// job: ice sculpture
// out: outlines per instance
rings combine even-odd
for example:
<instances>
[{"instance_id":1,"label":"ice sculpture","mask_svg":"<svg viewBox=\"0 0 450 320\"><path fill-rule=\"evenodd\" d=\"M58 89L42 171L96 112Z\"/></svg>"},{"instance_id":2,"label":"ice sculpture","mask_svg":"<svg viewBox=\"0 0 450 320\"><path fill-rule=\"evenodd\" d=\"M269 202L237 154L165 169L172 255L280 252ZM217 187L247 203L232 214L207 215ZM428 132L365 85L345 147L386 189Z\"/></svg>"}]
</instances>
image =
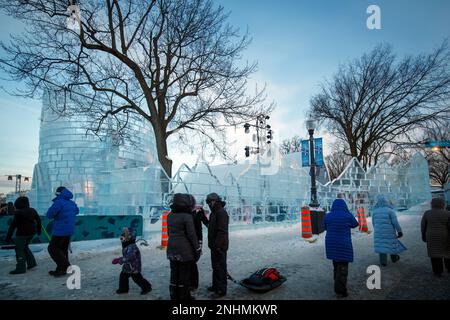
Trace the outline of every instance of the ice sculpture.
<instances>
[{"instance_id":1,"label":"ice sculpture","mask_svg":"<svg viewBox=\"0 0 450 320\"><path fill-rule=\"evenodd\" d=\"M160 180L162 173L158 162L155 157L156 152L153 132L147 123L140 118L132 115L129 121L129 134L134 140L120 140L112 134L104 135L99 137L86 131L89 119L82 115L74 115L63 117L53 110L61 103L60 97L51 92L44 93L41 119L38 163L35 165L30 196L34 205L42 215L50 205L55 190L58 186L63 185L71 189L82 214L135 214L148 212L152 206L161 205L162 201Z\"/></svg>"},{"instance_id":2,"label":"ice sculpture","mask_svg":"<svg viewBox=\"0 0 450 320\"><path fill-rule=\"evenodd\" d=\"M82 214L141 214L146 218L158 217L162 206L167 206L171 195L177 192L193 194L199 203L203 203L205 196L211 192L217 192L225 198L232 223L249 223L263 221L281 221L298 219L301 206L310 203L310 181L309 168L301 168L299 153L289 154L276 161L277 168L270 174L264 174L264 163L259 161L211 166L203 160L191 168L184 164L170 181L165 175L156 157L155 141L151 127L138 116L131 116L128 128L131 140L120 140L112 133L98 137L85 131L89 120L86 116L78 115L62 117L52 110L62 101L54 93L48 92L44 95L40 131L39 160L35 166L30 197L35 207L43 214L49 206L55 189L62 184L71 189ZM336 197L345 197L353 213L357 206L365 206L368 212L376 194L383 193L389 197L397 208L407 208L431 198L428 174L428 164L422 155L416 154L408 163L392 167L386 161L382 161L365 171L356 158L352 159L341 175L333 181L328 181L325 169L318 176L318 196L321 206L328 207Z\"/></svg>"},{"instance_id":3,"label":"ice sculpture","mask_svg":"<svg viewBox=\"0 0 450 320\"><path fill-rule=\"evenodd\" d=\"M267 176L261 175L258 164L236 164L213 166L201 162L190 168L186 166L181 167L175 176L173 183L173 192L192 192L200 203L208 192L216 192L222 195L227 201L227 206L234 222L265 221L276 221L280 219L297 219L300 206L310 203L310 182L309 169L300 167L300 153L287 154L282 160L281 166L276 174ZM332 201L338 197L346 199L350 209L355 213L358 206L365 207L366 212L370 214L370 209L377 194L382 193L388 197L398 209L407 208L431 199L428 174L428 165L426 160L421 154L415 154L408 163L392 167L384 160L365 171L356 158L352 159L342 173L337 179L323 183L322 178L318 182L318 196L321 206L327 208L331 206Z\"/></svg>"}]
</instances>

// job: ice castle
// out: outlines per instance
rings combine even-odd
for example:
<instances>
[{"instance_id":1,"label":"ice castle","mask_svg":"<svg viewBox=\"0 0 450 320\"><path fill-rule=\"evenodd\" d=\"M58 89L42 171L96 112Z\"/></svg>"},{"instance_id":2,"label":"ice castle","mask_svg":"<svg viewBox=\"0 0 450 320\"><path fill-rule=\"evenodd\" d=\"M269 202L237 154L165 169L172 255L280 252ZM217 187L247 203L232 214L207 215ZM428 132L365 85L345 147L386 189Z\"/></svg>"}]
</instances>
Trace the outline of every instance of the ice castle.
<instances>
[{"instance_id":1,"label":"ice castle","mask_svg":"<svg viewBox=\"0 0 450 320\"><path fill-rule=\"evenodd\" d=\"M86 130L89 119L83 115L61 116L59 112L55 112L55 107L58 103L62 103L61 98L52 92L46 92L43 97L39 142L39 155L38 162L34 168L30 197L38 212L45 212L51 203L56 188L61 185L66 186L72 190L76 202L80 208L80 214L145 214L162 203L161 180L162 171L155 157L156 151L152 129L141 118L131 115L128 128L132 140L123 140L113 134L94 135Z\"/></svg>"},{"instance_id":2,"label":"ice castle","mask_svg":"<svg viewBox=\"0 0 450 320\"><path fill-rule=\"evenodd\" d=\"M138 215L159 217L162 208L166 206L171 194L178 192L193 194L201 204L207 193L216 192L224 198L233 223L273 222L298 219L301 206L309 204L310 182L309 168L301 168L300 153L288 154L277 160L277 170L272 174L262 174L263 168L261 162L249 162L211 166L202 160L192 167L182 165L172 179L168 179L157 160L154 135L150 125L137 116L131 116L128 128L131 140L122 140L110 132L100 137L86 131L86 125L91 120L81 114L63 118L53 109L62 99L52 93L46 93L43 98L38 163L35 165L30 196L34 206L41 212L45 212L51 202L55 189L62 184L71 189L83 215ZM382 193L390 197L397 208L406 208L431 199L427 161L418 153L408 163L392 166L381 160L376 166L364 170L357 159L352 159L341 175L333 181L328 181L325 168L319 173L318 196L321 206L327 208L337 196L344 197L353 211L359 206L365 206L368 212L376 194Z\"/></svg>"}]
</instances>

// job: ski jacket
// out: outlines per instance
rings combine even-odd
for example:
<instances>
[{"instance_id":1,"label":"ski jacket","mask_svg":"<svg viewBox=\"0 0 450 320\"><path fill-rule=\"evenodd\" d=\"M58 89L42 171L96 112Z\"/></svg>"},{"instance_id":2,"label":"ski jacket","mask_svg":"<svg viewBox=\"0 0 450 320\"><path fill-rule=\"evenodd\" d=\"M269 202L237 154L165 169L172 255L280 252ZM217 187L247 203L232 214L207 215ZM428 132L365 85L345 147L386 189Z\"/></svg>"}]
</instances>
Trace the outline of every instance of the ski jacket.
<instances>
[{"instance_id":1,"label":"ski jacket","mask_svg":"<svg viewBox=\"0 0 450 320\"><path fill-rule=\"evenodd\" d=\"M326 231L325 243L326 247L326 258L338 262L353 262L353 250L351 238L351 228L355 228L359 225L354 216L350 213L344 199L336 199L333 203L330 212L325 216L324 223L324 228Z\"/></svg>"}]
</instances>

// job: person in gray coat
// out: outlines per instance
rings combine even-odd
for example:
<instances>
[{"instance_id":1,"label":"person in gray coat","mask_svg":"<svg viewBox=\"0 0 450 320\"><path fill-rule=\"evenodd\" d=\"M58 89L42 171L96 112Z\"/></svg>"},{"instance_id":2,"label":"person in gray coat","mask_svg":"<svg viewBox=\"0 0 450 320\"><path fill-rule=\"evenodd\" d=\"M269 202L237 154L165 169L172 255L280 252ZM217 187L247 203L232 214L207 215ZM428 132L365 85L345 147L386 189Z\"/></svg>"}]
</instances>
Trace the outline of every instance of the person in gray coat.
<instances>
[{"instance_id":1,"label":"person in gray coat","mask_svg":"<svg viewBox=\"0 0 450 320\"><path fill-rule=\"evenodd\" d=\"M201 250L195 230L194 223L191 212L191 200L189 195L178 193L174 195L172 203L170 207L172 212L167 216L168 232L168 238L167 257L170 261L170 267L171 271L170 280L170 296L172 300L179 300L184 301L193 299L190 293L190 289L192 270L194 264L199 258L201 254Z\"/></svg>"},{"instance_id":2,"label":"person in gray coat","mask_svg":"<svg viewBox=\"0 0 450 320\"><path fill-rule=\"evenodd\" d=\"M422 239L427 245L428 256L430 257L433 273L440 278L444 270L444 264L449 274L450 272L450 212L444 209L445 207L445 202L443 199L433 198L431 202L431 210L426 211L423 216L421 222L421 227Z\"/></svg>"},{"instance_id":3,"label":"person in gray coat","mask_svg":"<svg viewBox=\"0 0 450 320\"><path fill-rule=\"evenodd\" d=\"M393 263L397 262L400 258L399 254L407 249L398 239L403 236L402 230L400 226L395 212L391 203L386 198L383 194L376 197L376 202L372 210L372 221L374 229L374 251L379 254L380 260L380 264L383 266L387 266L387 257L389 254Z\"/></svg>"}]
</instances>

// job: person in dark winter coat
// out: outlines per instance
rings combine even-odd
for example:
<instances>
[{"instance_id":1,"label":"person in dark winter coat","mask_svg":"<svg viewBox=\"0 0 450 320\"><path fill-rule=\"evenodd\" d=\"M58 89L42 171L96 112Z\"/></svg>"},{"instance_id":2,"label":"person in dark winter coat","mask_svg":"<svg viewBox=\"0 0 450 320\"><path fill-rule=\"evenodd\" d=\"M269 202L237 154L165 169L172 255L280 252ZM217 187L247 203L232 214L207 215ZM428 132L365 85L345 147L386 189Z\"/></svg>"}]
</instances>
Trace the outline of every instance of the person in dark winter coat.
<instances>
[{"instance_id":1,"label":"person in dark winter coat","mask_svg":"<svg viewBox=\"0 0 450 320\"><path fill-rule=\"evenodd\" d=\"M324 230L326 230L326 235L325 242L327 259L333 260L334 274L334 289L339 298L348 296L347 288L348 264L353 261L353 250L351 238L351 229L358 227L358 223L355 218L350 212L344 200L342 199L336 199L333 203L330 212L325 216L324 223Z\"/></svg>"},{"instance_id":2,"label":"person in dark winter coat","mask_svg":"<svg viewBox=\"0 0 450 320\"><path fill-rule=\"evenodd\" d=\"M53 219L52 236L48 248L48 252L57 265L56 270L48 272L50 275L57 276L61 276L66 274L67 270L70 265L68 253L71 237L74 233L75 229L76 216L80 212L75 202L71 200L73 198L73 194L65 187L62 186L57 188L52 206L47 210L47 218Z\"/></svg>"},{"instance_id":3,"label":"person in dark winter coat","mask_svg":"<svg viewBox=\"0 0 450 320\"><path fill-rule=\"evenodd\" d=\"M428 256L430 257L433 273L437 276L441 276L444 270L444 264L449 274L450 272L450 212L444 209L445 207L445 202L443 199L433 198L431 202L431 210L426 211L423 216L421 222L421 227L422 239L427 245Z\"/></svg>"},{"instance_id":4,"label":"person in dark winter coat","mask_svg":"<svg viewBox=\"0 0 450 320\"><path fill-rule=\"evenodd\" d=\"M152 289L151 283L142 276L142 264L140 251L136 243L136 231L132 228L124 228L120 238L122 246L122 257L120 257L113 259L112 263L122 265L122 270L119 279L119 289L115 291L118 294L125 294L129 292L129 278L131 277L134 282L141 288L141 294L144 295L150 292Z\"/></svg>"},{"instance_id":5,"label":"person in dark winter coat","mask_svg":"<svg viewBox=\"0 0 450 320\"><path fill-rule=\"evenodd\" d=\"M403 236L402 230L400 226L395 212L391 204L384 195L378 195L372 211L372 221L374 229L374 251L379 254L380 259L380 263L383 267L387 265L387 255L389 254L393 263L397 262L400 258L399 254L407 249L398 239Z\"/></svg>"},{"instance_id":6,"label":"person in dark winter coat","mask_svg":"<svg viewBox=\"0 0 450 320\"><path fill-rule=\"evenodd\" d=\"M208 227L208 246L211 251L211 262L213 270L212 279L212 285L208 289L209 291L214 292L214 298L225 296L227 292L227 252L229 244L229 231L228 233L229 218L228 214L224 208L226 204L217 193L212 193L207 195L206 201L211 211L208 222L206 223Z\"/></svg>"},{"instance_id":7,"label":"person in dark winter coat","mask_svg":"<svg viewBox=\"0 0 450 320\"><path fill-rule=\"evenodd\" d=\"M25 273L27 268L30 269L34 268L37 264L35 259L29 247L30 242L36 234L41 235L41 220L36 210L30 207L29 200L27 197L18 197L15 202L14 205L16 209L14 215L14 217L8 231L5 241L10 242L12 238L14 231L16 231L15 238L16 262L17 261L15 270L11 271L10 274L18 274Z\"/></svg>"},{"instance_id":8,"label":"person in dark winter coat","mask_svg":"<svg viewBox=\"0 0 450 320\"><path fill-rule=\"evenodd\" d=\"M170 261L170 265L171 273L169 290L171 299L184 301L193 299L190 293L191 279L193 265L199 258L201 254L201 248L199 244L195 230L194 221L192 215L192 201L189 195L178 193L174 195L172 203L170 207L172 212L167 216L168 232L168 236L167 257Z\"/></svg>"},{"instance_id":9,"label":"person in dark winter coat","mask_svg":"<svg viewBox=\"0 0 450 320\"><path fill-rule=\"evenodd\" d=\"M207 219L203 208L196 208L196 200L194 196L188 195L190 199L191 203L191 211L194 223L195 232L199 243L200 248L202 249L203 237L203 233L202 226L203 224L207 225ZM197 261L194 261L191 272L191 281L190 290L194 290L198 289L199 283L199 274L197 265Z\"/></svg>"}]
</instances>

